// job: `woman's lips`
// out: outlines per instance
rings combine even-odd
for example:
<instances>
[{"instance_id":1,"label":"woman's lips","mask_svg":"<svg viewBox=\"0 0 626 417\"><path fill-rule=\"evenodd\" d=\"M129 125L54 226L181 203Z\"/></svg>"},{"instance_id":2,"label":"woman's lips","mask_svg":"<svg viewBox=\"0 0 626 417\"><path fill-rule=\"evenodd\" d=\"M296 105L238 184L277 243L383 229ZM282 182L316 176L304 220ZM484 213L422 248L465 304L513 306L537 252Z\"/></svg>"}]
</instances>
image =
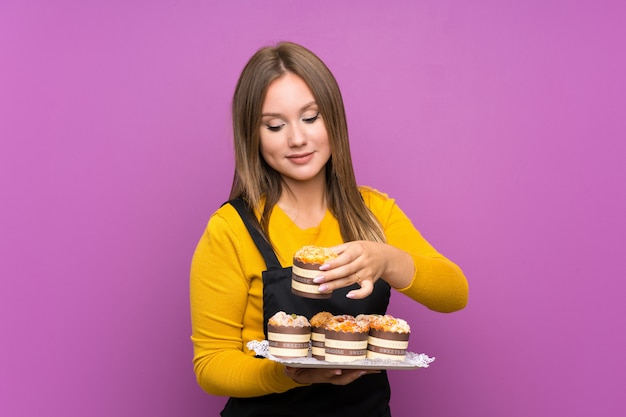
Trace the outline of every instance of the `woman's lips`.
<instances>
[{"instance_id":1,"label":"woman's lips","mask_svg":"<svg viewBox=\"0 0 626 417\"><path fill-rule=\"evenodd\" d=\"M305 153L295 154L287 156L288 161L289 160L293 163L298 165L302 165L308 163L312 158L314 154L315 153L311 152L309 153Z\"/></svg>"}]
</instances>

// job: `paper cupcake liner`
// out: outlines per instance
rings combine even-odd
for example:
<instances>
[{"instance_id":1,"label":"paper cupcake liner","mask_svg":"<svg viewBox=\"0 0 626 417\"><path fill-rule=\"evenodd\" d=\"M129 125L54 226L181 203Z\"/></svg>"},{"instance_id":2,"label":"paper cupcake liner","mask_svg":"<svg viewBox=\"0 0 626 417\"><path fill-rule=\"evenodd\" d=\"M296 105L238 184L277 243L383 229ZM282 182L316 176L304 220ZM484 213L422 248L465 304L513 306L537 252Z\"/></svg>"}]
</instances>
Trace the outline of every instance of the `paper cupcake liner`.
<instances>
[{"instance_id":1,"label":"paper cupcake liner","mask_svg":"<svg viewBox=\"0 0 626 417\"><path fill-rule=\"evenodd\" d=\"M312 263L304 263L294 258L293 260L292 273L291 290L293 294L306 298L321 299L330 299L333 293L319 293L319 285L312 280L320 274L319 268L322 264Z\"/></svg>"}]
</instances>

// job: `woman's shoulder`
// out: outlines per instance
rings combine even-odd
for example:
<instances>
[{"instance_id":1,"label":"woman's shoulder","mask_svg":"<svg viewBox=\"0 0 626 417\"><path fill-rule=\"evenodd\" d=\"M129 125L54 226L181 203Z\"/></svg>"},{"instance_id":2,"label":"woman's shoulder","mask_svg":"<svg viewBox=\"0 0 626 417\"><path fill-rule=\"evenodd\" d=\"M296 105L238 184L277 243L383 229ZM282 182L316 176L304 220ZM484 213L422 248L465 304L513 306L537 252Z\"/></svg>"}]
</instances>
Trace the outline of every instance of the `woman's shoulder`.
<instances>
[{"instance_id":1,"label":"woman's shoulder","mask_svg":"<svg viewBox=\"0 0 626 417\"><path fill-rule=\"evenodd\" d=\"M380 204L393 203L394 199L388 196L388 194L369 186L360 185L359 190L364 200L368 206L371 204Z\"/></svg>"},{"instance_id":2,"label":"woman's shoulder","mask_svg":"<svg viewBox=\"0 0 626 417\"><path fill-rule=\"evenodd\" d=\"M377 189L367 186L359 186L359 188L365 204L374 215L378 218L380 222L384 224L391 218L395 217L400 210L396 203L395 198L390 197L388 194Z\"/></svg>"},{"instance_id":3,"label":"woman's shoulder","mask_svg":"<svg viewBox=\"0 0 626 417\"><path fill-rule=\"evenodd\" d=\"M226 201L211 214L208 223L208 228L214 231L227 229L234 230L240 229L244 225L238 212L234 205L229 202L231 201Z\"/></svg>"}]
</instances>

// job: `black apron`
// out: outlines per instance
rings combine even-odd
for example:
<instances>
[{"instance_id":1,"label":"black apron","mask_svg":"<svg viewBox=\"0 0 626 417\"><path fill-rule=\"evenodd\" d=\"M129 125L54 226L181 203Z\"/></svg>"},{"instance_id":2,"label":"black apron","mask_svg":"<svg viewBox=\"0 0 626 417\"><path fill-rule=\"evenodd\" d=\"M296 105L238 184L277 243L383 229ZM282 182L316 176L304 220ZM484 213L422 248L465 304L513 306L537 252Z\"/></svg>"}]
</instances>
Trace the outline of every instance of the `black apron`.
<instances>
[{"instance_id":1,"label":"black apron","mask_svg":"<svg viewBox=\"0 0 626 417\"><path fill-rule=\"evenodd\" d=\"M389 405L390 389L386 371L380 373L364 375L348 385L342 386L325 383L320 383L292 389L283 393L249 398L230 398L221 414L222 417L315 417L319 416L330 417L360 416L383 417L390 417ZM390 296L390 287L384 280L377 280L372 294L365 299L353 300L346 298L346 293L359 286L355 285L333 291L331 299L312 299L300 297L291 293L291 267L283 268L270 245L253 225L257 220L240 198L228 202L236 208L265 261L267 270L262 272L263 286L263 300L264 332L267 340L267 322L277 311L284 311L289 314L303 315L309 319L318 312L327 311L334 315L347 314L355 316L359 314L385 314ZM258 360L270 360L264 358Z\"/></svg>"}]
</instances>

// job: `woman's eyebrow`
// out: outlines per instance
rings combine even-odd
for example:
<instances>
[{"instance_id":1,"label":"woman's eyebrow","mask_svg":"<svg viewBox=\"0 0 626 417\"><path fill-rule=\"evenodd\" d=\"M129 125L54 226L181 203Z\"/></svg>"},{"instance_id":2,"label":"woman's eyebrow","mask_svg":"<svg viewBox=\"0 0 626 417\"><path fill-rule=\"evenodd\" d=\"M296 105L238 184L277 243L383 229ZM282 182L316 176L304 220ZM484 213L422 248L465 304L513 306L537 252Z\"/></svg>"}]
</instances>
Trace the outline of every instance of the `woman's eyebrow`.
<instances>
[{"instance_id":1,"label":"woman's eyebrow","mask_svg":"<svg viewBox=\"0 0 626 417\"><path fill-rule=\"evenodd\" d=\"M279 113L262 113L261 117L280 117L283 116Z\"/></svg>"},{"instance_id":2,"label":"woman's eyebrow","mask_svg":"<svg viewBox=\"0 0 626 417\"><path fill-rule=\"evenodd\" d=\"M280 113L275 113L269 112L267 113L262 113L261 117L282 117L282 114ZM317 104L315 101L311 101L303 106L304 107L301 107L300 111L304 111L311 107L316 105Z\"/></svg>"},{"instance_id":3,"label":"woman's eyebrow","mask_svg":"<svg viewBox=\"0 0 626 417\"><path fill-rule=\"evenodd\" d=\"M315 101L311 101L301 108L301 110L305 110L311 107L316 105L316 102Z\"/></svg>"}]
</instances>

